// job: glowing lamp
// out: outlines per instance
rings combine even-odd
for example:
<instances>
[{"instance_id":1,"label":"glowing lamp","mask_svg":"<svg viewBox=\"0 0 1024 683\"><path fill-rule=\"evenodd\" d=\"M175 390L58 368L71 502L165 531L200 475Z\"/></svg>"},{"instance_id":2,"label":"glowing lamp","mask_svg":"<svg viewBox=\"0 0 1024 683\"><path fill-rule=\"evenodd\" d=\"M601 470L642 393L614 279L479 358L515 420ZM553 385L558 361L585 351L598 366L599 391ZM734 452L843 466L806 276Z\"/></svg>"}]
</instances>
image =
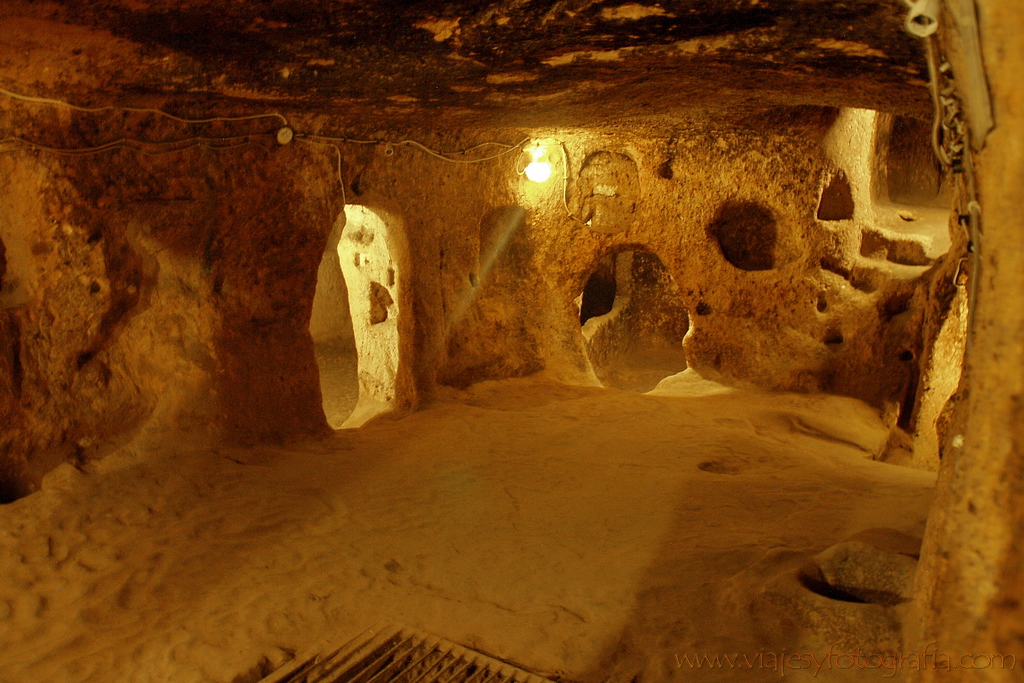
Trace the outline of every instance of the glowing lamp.
<instances>
[{"instance_id":1,"label":"glowing lamp","mask_svg":"<svg viewBox=\"0 0 1024 683\"><path fill-rule=\"evenodd\" d=\"M547 162L537 161L533 161L525 168L525 174L529 180L539 183L543 183L550 178L552 170L551 164Z\"/></svg>"},{"instance_id":2,"label":"glowing lamp","mask_svg":"<svg viewBox=\"0 0 1024 683\"><path fill-rule=\"evenodd\" d=\"M549 157L549 148L545 145L538 142L532 145L527 151L530 156L531 160L524 170L526 177L533 182L542 183L546 181L551 177L552 171L552 164Z\"/></svg>"}]
</instances>

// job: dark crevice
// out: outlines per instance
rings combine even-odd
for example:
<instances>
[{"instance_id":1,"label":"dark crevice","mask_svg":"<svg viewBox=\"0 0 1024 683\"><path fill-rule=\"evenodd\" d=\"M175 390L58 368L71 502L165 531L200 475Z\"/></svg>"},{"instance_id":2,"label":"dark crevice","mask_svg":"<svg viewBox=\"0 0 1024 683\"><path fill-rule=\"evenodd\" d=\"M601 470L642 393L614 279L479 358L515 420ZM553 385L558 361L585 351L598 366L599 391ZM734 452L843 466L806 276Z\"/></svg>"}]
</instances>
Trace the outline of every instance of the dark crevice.
<instances>
[{"instance_id":1,"label":"dark crevice","mask_svg":"<svg viewBox=\"0 0 1024 683\"><path fill-rule=\"evenodd\" d=\"M674 175L673 165L676 155L677 139L674 135L667 143L666 156L666 160L657 168L657 174L662 178L668 180L673 179Z\"/></svg>"},{"instance_id":2,"label":"dark crevice","mask_svg":"<svg viewBox=\"0 0 1024 683\"><path fill-rule=\"evenodd\" d=\"M609 255L602 259L588 279L584 288L582 302L580 310L580 325L585 324L589 319L608 314L613 308L616 292L615 255Z\"/></svg>"},{"instance_id":3,"label":"dark crevice","mask_svg":"<svg viewBox=\"0 0 1024 683\"><path fill-rule=\"evenodd\" d=\"M0 473L0 505L12 503L27 495L31 492L19 479L9 474Z\"/></svg>"},{"instance_id":4,"label":"dark crevice","mask_svg":"<svg viewBox=\"0 0 1024 683\"><path fill-rule=\"evenodd\" d=\"M16 397L20 398L22 391L24 372L22 357L21 332L20 324L17 318L13 315L8 315L8 322L9 332L11 339L11 374L13 387Z\"/></svg>"},{"instance_id":5,"label":"dark crevice","mask_svg":"<svg viewBox=\"0 0 1024 683\"><path fill-rule=\"evenodd\" d=\"M799 574L798 579L803 586L814 593L830 599L846 602L866 604L868 601L852 593L837 587L833 586L827 582L819 567L815 567L812 569L807 569Z\"/></svg>"},{"instance_id":6,"label":"dark crevice","mask_svg":"<svg viewBox=\"0 0 1024 683\"><path fill-rule=\"evenodd\" d=\"M915 365L910 369L910 377L907 386L906 392L900 406L897 425L904 430L909 431L912 423L913 414L916 407L920 371Z\"/></svg>"},{"instance_id":7,"label":"dark crevice","mask_svg":"<svg viewBox=\"0 0 1024 683\"><path fill-rule=\"evenodd\" d=\"M389 318L389 307L394 303L391 295L386 287L376 281L372 281L370 285L370 321L372 325L383 323Z\"/></svg>"}]
</instances>

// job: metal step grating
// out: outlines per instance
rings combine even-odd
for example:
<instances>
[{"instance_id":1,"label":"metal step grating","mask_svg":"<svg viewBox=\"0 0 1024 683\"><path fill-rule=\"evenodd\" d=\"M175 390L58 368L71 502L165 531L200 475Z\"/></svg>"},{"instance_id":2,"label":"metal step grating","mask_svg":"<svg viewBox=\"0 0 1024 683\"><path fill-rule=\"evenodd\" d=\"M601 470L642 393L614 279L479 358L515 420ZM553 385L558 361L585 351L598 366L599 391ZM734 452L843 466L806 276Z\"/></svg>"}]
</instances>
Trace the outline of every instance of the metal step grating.
<instances>
[{"instance_id":1,"label":"metal step grating","mask_svg":"<svg viewBox=\"0 0 1024 683\"><path fill-rule=\"evenodd\" d=\"M405 628L388 628L368 632L331 652L317 654L297 664L286 665L259 683L552 683L545 679L501 661L444 640Z\"/></svg>"}]
</instances>

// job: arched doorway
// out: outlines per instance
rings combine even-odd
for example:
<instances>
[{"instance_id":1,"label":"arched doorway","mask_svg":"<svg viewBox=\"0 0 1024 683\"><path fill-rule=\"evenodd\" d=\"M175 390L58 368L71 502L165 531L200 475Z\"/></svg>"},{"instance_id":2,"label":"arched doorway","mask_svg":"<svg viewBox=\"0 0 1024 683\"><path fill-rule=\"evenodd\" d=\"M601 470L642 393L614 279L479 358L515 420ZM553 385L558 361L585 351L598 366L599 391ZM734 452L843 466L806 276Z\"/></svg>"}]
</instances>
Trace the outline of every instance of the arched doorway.
<instances>
[{"instance_id":1,"label":"arched doorway","mask_svg":"<svg viewBox=\"0 0 1024 683\"><path fill-rule=\"evenodd\" d=\"M335 223L319 267L315 294L309 328L313 340L319 373L323 408L328 424L335 429L340 428L352 412L358 400L358 360L352 321L349 309L348 292L338 256L338 247L347 218L343 213Z\"/></svg>"},{"instance_id":2,"label":"arched doorway","mask_svg":"<svg viewBox=\"0 0 1024 683\"><path fill-rule=\"evenodd\" d=\"M643 392L653 390L662 379L683 371L687 368L682 342L688 328L688 317L677 286L662 261L653 253L641 250L612 253L600 260L589 277L583 292L577 300L586 352L597 377L606 387Z\"/></svg>"},{"instance_id":3,"label":"arched doorway","mask_svg":"<svg viewBox=\"0 0 1024 683\"><path fill-rule=\"evenodd\" d=\"M394 239L383 219L370 209L359 205L348 205L333 230L319 271L310 329L316 346L325 415L333 429L359 427L373 417L393 409L397 403L399 362L399 296L400 274Z\"/></svg>"}]
</instances>

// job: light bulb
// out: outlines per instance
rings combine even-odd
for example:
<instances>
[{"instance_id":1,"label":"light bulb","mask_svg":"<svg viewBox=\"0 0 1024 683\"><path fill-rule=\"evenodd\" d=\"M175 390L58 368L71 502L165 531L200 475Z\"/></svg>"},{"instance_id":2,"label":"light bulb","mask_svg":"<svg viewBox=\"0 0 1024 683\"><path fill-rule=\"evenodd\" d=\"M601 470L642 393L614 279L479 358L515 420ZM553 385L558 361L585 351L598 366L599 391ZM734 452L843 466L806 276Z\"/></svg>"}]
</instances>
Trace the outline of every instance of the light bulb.
<instances>
[{"instance_id":1,"label":"light bulb","mask_svg":"<svg viewBox=\"0 0 1024 683\"><path fill-rule=\"evenodd\" d=\"M546 181L550 178L552 171L551 163L539 161L534 161L527 165L524 172L527 178L533 182L542 183Z\"/></svg>"},{"instance_id":2,"label":"light bulb","mask_svg":"<svg viewBox=\"0 0 1024 683\"><path fill-rule=\"evenodd\" d=\"M524 154L528 156L529 162L521 172L529 180L536 183L543 183L550 179L553 173L554 163L551 151L555 141L549 140L535 140L528 146L523 149Z\"/></svg>"}]
</instances>

